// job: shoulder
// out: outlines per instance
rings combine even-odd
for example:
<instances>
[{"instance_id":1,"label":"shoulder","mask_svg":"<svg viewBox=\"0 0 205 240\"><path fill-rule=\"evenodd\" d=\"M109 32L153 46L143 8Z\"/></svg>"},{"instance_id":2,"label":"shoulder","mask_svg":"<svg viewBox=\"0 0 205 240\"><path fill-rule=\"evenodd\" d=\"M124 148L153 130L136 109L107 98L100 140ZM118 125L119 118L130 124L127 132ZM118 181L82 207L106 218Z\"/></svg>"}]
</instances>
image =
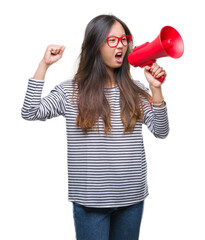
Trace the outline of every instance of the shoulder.
<instances>
[{"instance_id":1,"label":"shoulder","mask_svg":"<svg viewBox=\"0 0 205 240\"><path fill-rule=\"evenodd\" d=\"M58 85L64 89L68 89L69 90L73 88L73 80L71 79L67 80L66 80L60 83L62 84Z\"/></svg>"},{"instance_id":2,"label":"shoulder","mask_svg":"<svg viewBox=\"0 0 205 240\"><path fill-rule=\"evenodd\" d=\"M133 80L134 83L143 90L147 92L149 92L149 88L147 87L142 83L138 80Z\"/></svg>"},{"instance_id":3,"label":"shoulder","mask_svg":"<svg viewBox=\"0 0 205 240\"><path fill-rule=\"evenodd\" d=\"M62 90L65 95L69 98L72 96L73 92L73 80L71 79L67 80L66 80L60 83L57 87L58 88Z\"/></svg>"}]
</instances>

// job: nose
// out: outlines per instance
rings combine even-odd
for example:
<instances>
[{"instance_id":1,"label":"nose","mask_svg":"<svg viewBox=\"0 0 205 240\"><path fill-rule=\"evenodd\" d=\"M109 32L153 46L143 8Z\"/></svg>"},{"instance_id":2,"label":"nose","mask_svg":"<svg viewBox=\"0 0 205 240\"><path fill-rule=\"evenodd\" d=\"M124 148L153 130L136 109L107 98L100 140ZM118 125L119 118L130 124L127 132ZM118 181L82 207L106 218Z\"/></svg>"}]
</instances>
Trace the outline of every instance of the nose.
<instances>
[{"instance_id":1,"label":"nose","mask_svg":"<svg viewBox=\"0 0 205 240\"><path fill-rule=\"evenodd\" d=\"M121 40L120 40L117 46L117 48L122 48L123 46Z\"/></svg>"}]
</instances>

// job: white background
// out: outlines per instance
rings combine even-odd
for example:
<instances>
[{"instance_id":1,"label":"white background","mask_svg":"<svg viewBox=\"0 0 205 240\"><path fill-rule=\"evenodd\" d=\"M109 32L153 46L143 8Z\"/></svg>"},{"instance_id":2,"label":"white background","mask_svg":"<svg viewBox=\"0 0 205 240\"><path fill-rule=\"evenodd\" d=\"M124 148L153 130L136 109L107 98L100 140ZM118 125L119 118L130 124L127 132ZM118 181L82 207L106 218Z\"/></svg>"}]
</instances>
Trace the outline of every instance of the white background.
<instances>
[{"instance_id":1,"label":"white background","mask_svg":"<svg viewBox=\"0 0 205 240\"><path fill-rule=\"evenodd\" d=\"M167 71L167 79L163 86L164 97L167 102L170 125L170 135L164 140L156 139L144 126L144 140L147 154L148 170L149 196L146 200L141 230L141 240L205 240L204 225L205 221L204 170L204 108L205 104L204 89L204 67L205 43L204 24L205 20L203 2L199 0L191 1L167 0L125 1L92 1L38 0L32 1L20 0L16 1L12 0L1 4L0 22L1 26L0 63L1 88L0 99L1 114L0 121L1 146L0 169L0 239L5 240L19 239L24 240L44 240L48 239L75 240L75 235L73 222L72 205L67 199L67 167L65 121L63 117L56 118L45 122L31 122L21 119L21 110L26 90L28 78L32 77L41 59L48 44L62 44L67 46L63 58L49 69L46 78L43 95L48 94L53 87L74 75L86 25L94 17L100 14L107 14L111 13L122 19L129 27L135 39L135 45L154 40L163 26L170 25L179 31L184 40L185 46L185 53L180 59L164 58L159 59L158 63ZM142 68L132 69L133 79L138 79L147 85Z\"/></svg>"}]
</instances>

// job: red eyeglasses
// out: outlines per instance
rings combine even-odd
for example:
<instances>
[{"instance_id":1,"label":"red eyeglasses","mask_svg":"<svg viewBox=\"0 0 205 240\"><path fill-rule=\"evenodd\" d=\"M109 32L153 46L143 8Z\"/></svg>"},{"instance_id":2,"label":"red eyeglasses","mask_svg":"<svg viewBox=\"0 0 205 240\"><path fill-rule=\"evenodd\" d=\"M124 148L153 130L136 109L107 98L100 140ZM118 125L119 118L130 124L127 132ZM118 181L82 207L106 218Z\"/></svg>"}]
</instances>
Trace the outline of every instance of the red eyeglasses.
<instances>
[{"instance_id":1,"label":"red eyeglasses","mask_svg":"<svg viewBox=\"0 0 205 240\"><path fill-rule=\"evenodd\" d=\"M107 40L106 38L108 46L112 48L116 47L119 43L120 40L122 44L122 45L126 47L126 46L130 45L132 37L131 35L124 35L126 36L119 37L113 36L107 37Z\"/></svg>"}]
</instances>

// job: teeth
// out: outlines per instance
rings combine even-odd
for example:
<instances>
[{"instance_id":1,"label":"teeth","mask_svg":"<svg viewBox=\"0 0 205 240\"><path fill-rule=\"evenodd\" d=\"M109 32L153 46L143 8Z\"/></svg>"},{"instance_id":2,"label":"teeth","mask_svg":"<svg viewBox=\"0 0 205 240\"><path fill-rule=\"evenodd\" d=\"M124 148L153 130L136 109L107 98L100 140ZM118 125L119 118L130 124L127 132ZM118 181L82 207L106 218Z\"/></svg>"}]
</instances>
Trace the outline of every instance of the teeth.
<instances>
[{"instance_id":1,"label":"teeth","mask_svg":"<svg viewBox=\"0 0 205 240\"><path fill-rule=\"evenodd\" d=\"M122 55L122 53L118 53L115 55L120 56Z\"/></svg>"}]
</instances>

